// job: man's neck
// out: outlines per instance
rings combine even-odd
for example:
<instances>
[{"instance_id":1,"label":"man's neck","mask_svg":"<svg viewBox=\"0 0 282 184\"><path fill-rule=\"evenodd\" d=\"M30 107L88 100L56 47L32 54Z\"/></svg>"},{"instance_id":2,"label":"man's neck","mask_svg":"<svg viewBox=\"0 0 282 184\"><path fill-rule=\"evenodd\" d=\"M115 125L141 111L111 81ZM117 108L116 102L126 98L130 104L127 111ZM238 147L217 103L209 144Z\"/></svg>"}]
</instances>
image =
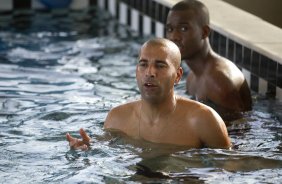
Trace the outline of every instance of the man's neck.
<instances>
[{"instance_id":1,"label":"man's neck","mask_svg":"<svg viewBox=\"0 0 282 184\"><path fill-rule=\"evenodd\" d=\"M177 100L175 95L172 96L172 97L159 103L152 103L145 100L141 100L141 111L140 113L150 121L153 122L156 120L158 120L163 117L167 116L174 112L176 108Z\"/></svg>"},{"instance_id":2,"label":"man's neck","mask_svg":"<svg viewBox=\"0 0 282 184\"><path fill-rule=\"evenodd\" d=\"M196 55L195 56L188 59L184 59L185 62L193 72L196 76L200 76L204 70L203 69L205 68L206 64L211 56L212 56L213 52L210 45L208 41L207 42L204 48Z\"/></svg>"}]
</instances>

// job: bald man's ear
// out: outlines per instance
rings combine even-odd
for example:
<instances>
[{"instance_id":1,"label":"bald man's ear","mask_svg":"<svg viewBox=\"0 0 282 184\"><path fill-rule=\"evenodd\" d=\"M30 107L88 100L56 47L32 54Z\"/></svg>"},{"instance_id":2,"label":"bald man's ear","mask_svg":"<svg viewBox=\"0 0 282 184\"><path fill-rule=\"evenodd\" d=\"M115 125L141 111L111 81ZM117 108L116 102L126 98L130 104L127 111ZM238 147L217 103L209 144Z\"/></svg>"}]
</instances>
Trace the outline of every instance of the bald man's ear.
<instances>
[{"instance_id":1,"label":"bald man's ear","mask_svg":"<svg viewBox=\"0 0 282 184\"><path fill-rule=\"evenodd\" d=\"M174 83L177 84L178 84L181 79L183 74L183 70L182 67L179 67L177 70L177 75Z\"/></svg>"},{"instance_id":2,"label":"bald man's ear","mask_svg":"<svg viewBox=\"0 0 282 184\"><path fill-rule=\"evenodd\" d=\"M208 25L204 25L202 29L202 38L204 39L208 37L209 37L211 30L209 26Z\"/></svg>"}]
</instances>

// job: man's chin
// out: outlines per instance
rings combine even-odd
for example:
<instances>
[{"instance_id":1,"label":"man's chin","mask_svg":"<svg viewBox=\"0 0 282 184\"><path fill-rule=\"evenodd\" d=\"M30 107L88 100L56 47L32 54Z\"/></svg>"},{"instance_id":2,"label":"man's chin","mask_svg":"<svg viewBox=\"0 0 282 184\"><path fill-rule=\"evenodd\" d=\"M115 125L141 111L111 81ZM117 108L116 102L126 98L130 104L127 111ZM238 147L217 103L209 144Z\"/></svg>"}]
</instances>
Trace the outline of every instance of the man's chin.
<instances>
[{"instance_id":1,"label":"man's chin","mask_svg":"<svg viewBox=\"0 0 282 184\"><path fill-rule=\"evenodd\" d=\"M181 57L182 55L181 60L189 60L189 56L187 56L181 53ZM187 53L186 52L186 54L187 54Z\"/></svg>"},{"instance_id":2,"label":"man's chin","mask_svg":"<svg viewBox=\"0 0 282 184\"><path fill-rule=\"evenodd\" d=\"M158 95L150 95L146 94L148 95L142 95L142 98L148 102L153 103L157 103L161 100L160 99Z\"/></svg>"}]
</instances>

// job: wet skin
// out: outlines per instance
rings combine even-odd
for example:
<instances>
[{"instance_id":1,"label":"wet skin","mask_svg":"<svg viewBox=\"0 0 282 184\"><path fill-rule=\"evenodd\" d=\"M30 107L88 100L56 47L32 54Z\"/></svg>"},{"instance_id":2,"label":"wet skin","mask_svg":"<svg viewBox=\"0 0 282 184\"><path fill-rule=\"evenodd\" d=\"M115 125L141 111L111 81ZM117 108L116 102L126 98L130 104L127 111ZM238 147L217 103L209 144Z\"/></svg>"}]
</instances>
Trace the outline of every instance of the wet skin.
<instances>
[{"instance_id":1,"label":"wet skin","mask_svg":"<svg viewBox=\"0 0 282 184\"><path fill-rule=\"evenodd\" d=\"M177 44L181 52L181 57L186 63L190 69L186 82L187 93L195 97L195 99L207 104L212 104L213 108L224 117L228 119L227 115L240 112L248 111L252 109L252 102L249 88L244 76L237 66L227 59L215 53L210 46L208 37L210 32L210 29L208 25L200 25L198 16L193 10L183 10L181 11L170 11L167 18L166 29L166 37Z\"/></svg>"}]
</instances>

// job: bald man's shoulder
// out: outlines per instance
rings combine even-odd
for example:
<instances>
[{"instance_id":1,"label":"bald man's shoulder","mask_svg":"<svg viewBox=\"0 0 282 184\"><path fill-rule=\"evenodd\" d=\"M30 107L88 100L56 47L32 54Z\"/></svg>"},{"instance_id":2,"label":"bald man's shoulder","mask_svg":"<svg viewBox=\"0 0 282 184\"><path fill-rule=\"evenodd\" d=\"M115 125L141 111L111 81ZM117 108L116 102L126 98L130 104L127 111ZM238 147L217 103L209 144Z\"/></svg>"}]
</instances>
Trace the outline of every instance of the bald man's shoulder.
<instances>
[{"instance_id":1,"label":"bald man's shoulder","mask_svg":"<svg viewBox=\"0 0 282 184\"><path fill-rule=\"evenodd\" d=\"M223 122L222 118L219 115L215 110L208 106L200 102L186 98L182 97L178 97L178 104L181 112L184 113L188 117L186 118L197 122L221 122L219 123Z\"/></svg>"},{"instance_id":2,"label":"bald man's shoulder","mask_svg":"<svg viewBox=\"0 0 282 184\"><path fill-rule=\"evenodd\" d=\"M111 128L117 129L121 129L121 127L125 127L127 123L133 121L138 115L138 109L140 101L132 101L118 106L111 109L108 114L104 124L104 128L109 129L113 129Z\"/></svg>"}]
</instances>

